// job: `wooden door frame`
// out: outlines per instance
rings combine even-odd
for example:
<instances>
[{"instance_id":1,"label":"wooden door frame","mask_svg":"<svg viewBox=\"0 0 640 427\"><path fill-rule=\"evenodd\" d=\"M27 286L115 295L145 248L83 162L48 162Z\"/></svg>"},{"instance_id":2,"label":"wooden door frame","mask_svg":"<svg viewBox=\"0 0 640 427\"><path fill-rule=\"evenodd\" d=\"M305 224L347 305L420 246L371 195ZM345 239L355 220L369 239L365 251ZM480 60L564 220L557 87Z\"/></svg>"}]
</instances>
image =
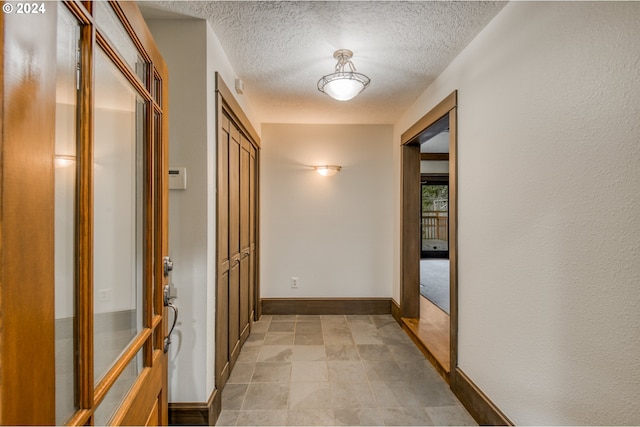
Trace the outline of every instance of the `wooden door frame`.
<instances>
[{"instance_id":1,"label":"wooden door frame","mask_svg":"<svg viewBox=\"0 0 640 427\"><path fill-rule=\"evenodd\" d=\"M458 269L457 234L458 200L457 179L457 91L454 91L420 119L401 135L401 239L400 313L403 318L418 318L420 314L420 292L419 288L420 274L419 262L420 258L420 165L421 157L418 136L429 127L445 116L449 115L449 234L450 282L450 383L455 384L458 344L458 286L457 273Z\"/></svg>"}]
</instances>

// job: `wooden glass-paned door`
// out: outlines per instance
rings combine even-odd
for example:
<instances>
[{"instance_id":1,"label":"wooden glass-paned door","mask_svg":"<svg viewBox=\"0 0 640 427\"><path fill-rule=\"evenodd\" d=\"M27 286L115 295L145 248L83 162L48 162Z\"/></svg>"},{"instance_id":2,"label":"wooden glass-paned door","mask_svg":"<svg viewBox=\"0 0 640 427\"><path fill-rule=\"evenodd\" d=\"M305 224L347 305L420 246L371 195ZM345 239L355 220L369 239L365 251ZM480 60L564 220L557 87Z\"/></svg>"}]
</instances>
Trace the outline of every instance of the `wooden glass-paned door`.
<instances>
[{"instance_id":1,"label":"wooden glass-paned door","mask_svg":"<svg viewBox=\"0 0 640 427\"><path fill-rule=\"evenodd\" d=\"M36 14L1 14L3 52L1 67L2 122L0 168L0 260L0 424L146 425L167 423L167 363L164 345L166 319L161 291L168 282L162 266L167 250L167 69L134 2L45 2Z\"/></svg>"}]
</instances>

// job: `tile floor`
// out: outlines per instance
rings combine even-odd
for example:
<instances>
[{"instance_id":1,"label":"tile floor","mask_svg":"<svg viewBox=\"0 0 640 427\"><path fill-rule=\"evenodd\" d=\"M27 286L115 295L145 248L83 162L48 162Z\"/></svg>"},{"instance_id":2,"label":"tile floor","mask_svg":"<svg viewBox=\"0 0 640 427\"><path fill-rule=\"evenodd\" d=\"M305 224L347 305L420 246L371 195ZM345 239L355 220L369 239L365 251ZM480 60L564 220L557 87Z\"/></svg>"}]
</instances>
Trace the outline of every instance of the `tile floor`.
<instances>
[{"instance_id":1,"label":"tile floor","mask_svg":"<svg viewBox=\"0 0 640 427\"><path fill-rule=\"evenodd\" d=\"M277 316L262 316L260 321L255 323L222 394L222 411L216 425L327 425L477 425L429 363L390 315L365 316Z\"/></svg>"}]
</instances>

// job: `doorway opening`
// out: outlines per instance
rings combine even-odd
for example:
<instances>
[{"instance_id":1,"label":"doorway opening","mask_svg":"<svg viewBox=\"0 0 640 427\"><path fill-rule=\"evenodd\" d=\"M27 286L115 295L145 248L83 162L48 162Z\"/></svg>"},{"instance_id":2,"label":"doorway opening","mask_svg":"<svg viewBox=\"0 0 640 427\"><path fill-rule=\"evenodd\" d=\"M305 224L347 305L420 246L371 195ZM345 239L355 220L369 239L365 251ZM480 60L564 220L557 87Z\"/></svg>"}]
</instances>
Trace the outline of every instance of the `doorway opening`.
<instances>
[{"instance_id":1,"label":"doorway opening","mask_svg":"<svg viewBox=\"0 0 640 427\"><path fill-rule=\"evenodd\" d=\"M402 135L402 175L401 312L403 323L423 352L447 382L452 382L457 362L457 273L456 221L457 215L456 197L457 185L456 162L456 115L457 95L455 91L428 113Z\"/></svg>"},{"instance_id":2,"label":"doorway opening","mask_svg":"<svg viewBox=\"0 0 640 427\"><path fill-rule=\"evenodd\" d=\"M420 294L448 315L450 311L450 270L448 232L448 174L439 177L435 180L422 174L421 193L421 248L420 271ZM434 167L433 161L421 160L421 168Z\"/></svg>"}]
</instances>

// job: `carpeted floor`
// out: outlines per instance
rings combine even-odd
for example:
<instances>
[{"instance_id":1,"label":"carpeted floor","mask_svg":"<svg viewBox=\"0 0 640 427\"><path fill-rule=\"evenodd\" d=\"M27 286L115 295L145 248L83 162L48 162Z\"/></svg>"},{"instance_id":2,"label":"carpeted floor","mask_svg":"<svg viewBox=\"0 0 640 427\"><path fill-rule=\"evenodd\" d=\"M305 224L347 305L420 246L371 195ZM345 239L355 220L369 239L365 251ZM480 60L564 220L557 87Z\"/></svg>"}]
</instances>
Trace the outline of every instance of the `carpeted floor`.
<instances>
[{"instance_id":1,"label":"carpeted floor","mask_svg":"<svg viewBox=\"0 0 640 427\"><path fill-rule=\"evenodd\" d=\"M422 259L420 262L420 290L421 294L439 307L448 314L450 313L450 300L449 277L449 259Z\"/></svg>"}]
</instances>

